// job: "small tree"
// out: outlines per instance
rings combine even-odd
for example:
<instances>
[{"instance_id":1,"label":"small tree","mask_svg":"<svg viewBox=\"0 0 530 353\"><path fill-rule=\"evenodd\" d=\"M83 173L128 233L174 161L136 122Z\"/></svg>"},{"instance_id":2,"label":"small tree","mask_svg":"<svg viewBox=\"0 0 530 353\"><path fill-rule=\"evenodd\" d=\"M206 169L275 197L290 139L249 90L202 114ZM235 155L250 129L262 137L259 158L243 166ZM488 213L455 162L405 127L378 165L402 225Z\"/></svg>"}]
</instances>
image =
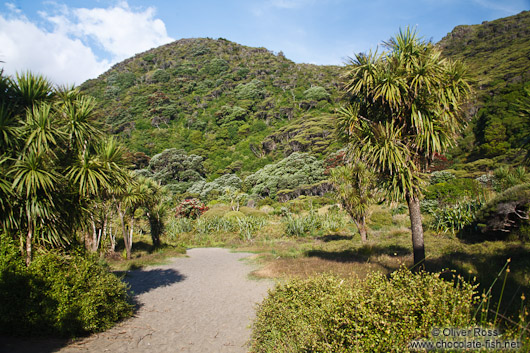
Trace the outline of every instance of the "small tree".
<instances>
[{"instance_id":1,"label":"small tree","mask_svg":"<svg viewBox=\"0 0 530 353\"><path fill-rule=\"evenodd\" d=\"M349 164L332 169L330 173L330 180L334 187L337 195L340 199L343 207L350 216L358 228L362 242L367 242L367 234L366 219L369 214L369 208L375 200L377 191L375 185L375 175L363 161L357 161L352 164Z\"/></svg>"},{"instance_id":2,"label":"small tree","mask_svg":"<svg viewBox=\"0 0 530 353\"><path fill-rule=\"evenodd\" d=\"M356 55L347 67L345 88L351 99L348 107L342 109L342 117L339 123L339 131L349 140L350 151L357 156L363 156L370 167L379 172L390 200L406 200L409 206L415 267L423 266L425 255L420 205L423 172L437 154L442 154L452 145L463 122L462 115L462 105L470 95L471 89L467 81L463 65L443 58L440 50L431 43L420 40L414 31L407 28L384 45L390 50L382 55L370 53Z\"/></svg>"}]
</instances>

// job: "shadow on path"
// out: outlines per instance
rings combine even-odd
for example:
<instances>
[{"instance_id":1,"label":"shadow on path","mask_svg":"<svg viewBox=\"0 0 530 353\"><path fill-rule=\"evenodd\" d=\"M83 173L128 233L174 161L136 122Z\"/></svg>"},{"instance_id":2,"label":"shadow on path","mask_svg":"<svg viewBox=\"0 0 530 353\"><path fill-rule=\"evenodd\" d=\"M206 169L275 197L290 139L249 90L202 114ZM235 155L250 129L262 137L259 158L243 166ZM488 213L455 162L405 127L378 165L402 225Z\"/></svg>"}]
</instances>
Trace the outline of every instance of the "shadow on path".
<instances>
[{"instance_id":1,"label":"shadow on path","mask_svg":"<svg viewBox=\"0 0 530 353\"><path fill-rule=\"evenodd\" d=\"M182 275L179 271L172 269L152 269L148 270L135 270L127 272L123 280L130 285L130 290L132 295L139 295L160 287L168 286L182 281L186 279L186 276Z\"/></svg>"},{"instance_id":2,"label":"shadow on path","mask_svg":"<svg viewBox=\"0 0 530 353\"><path fill-rule=\"evenodd\" d=\"M126 275L121 279L130 285L130 294L136 312L140 307L139 303L134 297L160 287L168 286L186 279L186 277L173 269L148 269L144 270L140 269L122 273L115 273L119 276ZM0 353L32 353L36 352L43 353L52 353L72 343L73 340L50 337L10 337L0 336Z\"/></svg>"}]
</instances>

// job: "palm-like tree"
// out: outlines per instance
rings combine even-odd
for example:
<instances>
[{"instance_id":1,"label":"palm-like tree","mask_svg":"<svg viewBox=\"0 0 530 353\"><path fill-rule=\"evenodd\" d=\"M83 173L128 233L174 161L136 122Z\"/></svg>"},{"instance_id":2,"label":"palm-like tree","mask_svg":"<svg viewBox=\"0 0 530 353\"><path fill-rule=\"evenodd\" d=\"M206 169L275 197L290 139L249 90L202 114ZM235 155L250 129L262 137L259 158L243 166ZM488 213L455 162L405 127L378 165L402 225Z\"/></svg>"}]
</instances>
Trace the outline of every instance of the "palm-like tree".
<instances>
[{"instance_id":1,"label":"palm-like tree","mask_svg":"<svg viewBox=\"0 0 530 353\"><path fill-rule=\"evenodd\" d=\"M341 200L342 206L348 213L356 225L360 234L362 242L367 242L367 234L366 219L369 214L369 208L374 202L377 193L375 175L363 161L357 161L356 162L335 168L331 170L330 180L334 187L338 196Z\"/></svg>"},{"instance_id":2,"label":"palm-like tree","mask_svg":"<svg viewBox=\"0 0 530 353\"><path fill-rule=\"evenodd\" d=\"M157 247L161 245L160 237L164 229L164 218L168 208L168 203L166 199L168 195L168 192L166 188L160 185L160 183L151 178L140 176L137 177L138 187L138 192L142 197L141 205L145 210L150 226L150 230L153 246Z\"/></svg>"},{"instance_id":3,"label":"palm-like tree","mask_svg":"<svg viewBox=\"0 0 530 353\"><path fill-rule=\"evenodd\" d=\"M92 124L94 112L94 102L73 89L57 89L43 77L29 73L17 75L15 79L4 77L0 70L0 180L0 223L3 232L20 238L21 251L25 252L27 264L31 261L33 244L38 243L48 246L64 246L75 238L76 230L85 227L93 214L88 210L97 209L96 204L102 201L115 186L125 181L121 158L122 152L115 140L102 141L102 136Z\"/></svg>"},{"instance_id":4,"label":"palm-like tree","mask_svg":"<svg viewBox=\"0 0 530 353\"><path fill-rule=\"evenodd\" d=\"M425 256L423 230L421 222L420 201L422 185L422 175L435 155L444 153L452 144L463 123L462 105L470 97L471 89L467 82L464 67L459 62L453 62L443 58L440 51L433 45L418 38L415 31L407 29L385 44L389 51L382 54L372 53L356 55L350 62L347 68L345 89L350 96L350 105L342 110L338 131L348 138L351 153L358 156L363 156L368 164L383 176L383 188L388 194L390 200L407 200L411 225L415 265L422 266Z\"/></svg>"}]
</instances>

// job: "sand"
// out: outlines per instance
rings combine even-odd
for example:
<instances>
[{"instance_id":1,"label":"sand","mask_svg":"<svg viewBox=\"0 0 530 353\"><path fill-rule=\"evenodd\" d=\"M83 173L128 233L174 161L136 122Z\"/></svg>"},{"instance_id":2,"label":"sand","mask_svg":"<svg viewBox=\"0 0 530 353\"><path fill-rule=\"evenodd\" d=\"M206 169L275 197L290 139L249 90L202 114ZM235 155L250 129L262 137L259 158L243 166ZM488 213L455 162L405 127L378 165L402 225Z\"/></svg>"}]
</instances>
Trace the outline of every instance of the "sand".
<instances>
[{"instance_id":1,"label":"sand","mask_svg":"<svg viewBox=\"0 0 530 353\"><path fill-rule=\"evenodd\" d=\"M255 268L243 259L253 255L248 253L231 253L228 249L212 248L198 248L188 250L186 258L175 258L167 265L154 266L128 272L124 280L130 283L138 308L133 317L104 332L68 344L59 340L23 341L9 340L0 345L0 351L13 352L55 352L68 353L93 352L247 352L247 344L250 337L250 326L255 315L256 304L264 298L268 289L274 285L273 281L249 279L248 275Z\"/></svg>"}]
</instances>

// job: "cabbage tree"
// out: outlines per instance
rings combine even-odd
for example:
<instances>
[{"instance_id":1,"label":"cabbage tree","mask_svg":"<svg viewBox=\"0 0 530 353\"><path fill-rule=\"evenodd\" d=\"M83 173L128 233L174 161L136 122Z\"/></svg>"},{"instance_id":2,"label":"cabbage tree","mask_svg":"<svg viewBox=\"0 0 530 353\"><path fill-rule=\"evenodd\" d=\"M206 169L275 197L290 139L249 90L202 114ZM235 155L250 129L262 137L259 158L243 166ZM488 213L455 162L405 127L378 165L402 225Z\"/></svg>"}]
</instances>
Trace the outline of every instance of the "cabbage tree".
<instances>
[{"instance_id":1,"label":"cabbage tree","mask_svg":"<svg viewBox=\"0 0 530 353\"><path fill-rule=\"evenodd\" d=\"M425 259L423 232L420 208L420 201L422 194L422 176L435 156L442 154L452 145L464 122L463 105L470 96L471 90L462 64L444 58L436 46L419 38L414 30L407 28L384 44L388 51L381 54L374 53L358 54L350 60L345 73L345 89L349 97L349 104L341 109L339 132L349 140L350 153L363 157L372 168L379 173L389 200L406 200L409 209L415 266L422 267Z\"/></svg>"}]
</instances>

